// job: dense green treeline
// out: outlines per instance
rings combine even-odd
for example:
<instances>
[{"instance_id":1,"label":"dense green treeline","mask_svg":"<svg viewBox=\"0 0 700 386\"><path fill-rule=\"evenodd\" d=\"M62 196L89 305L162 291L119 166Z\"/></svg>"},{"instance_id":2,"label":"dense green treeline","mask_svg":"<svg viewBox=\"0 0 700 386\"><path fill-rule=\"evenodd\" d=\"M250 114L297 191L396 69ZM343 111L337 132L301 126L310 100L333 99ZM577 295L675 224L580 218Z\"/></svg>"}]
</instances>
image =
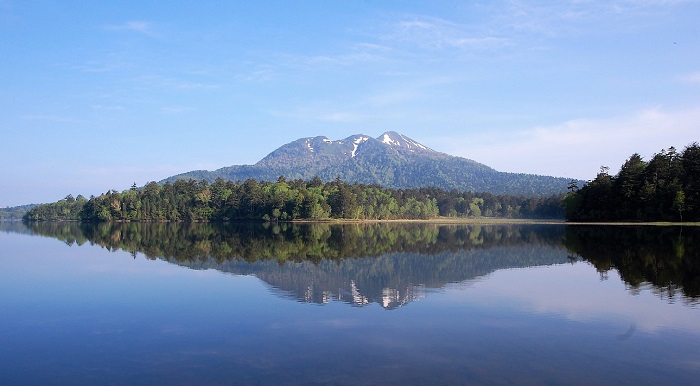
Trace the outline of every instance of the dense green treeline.
<instances>
[{"instance_id":1,"label":"dense green treeline","mask_svg":"<svg viewBox=\"0 0 700 386\"><path fill-rule=\"evenodd\" d=\"M644 161L639 154L633 154L622 166L618 174L614 176L608 175L608 168L603 167L594 180L588 182L580 190L573 184L564 200L565 216L568 221L700 221L700 145L693 143L679 153L673 147L655 154L650 161Z\"/></svg>"},{"instance_id":2,"label":"dense green treeline","mask_svg":"<svg viewBox=\"0 0 700 386\"><path fill-rule=\"evenodd\" d=\"M435 188L403 189L390 189L373 185L351 184L338 180L326 183L317 178L307 181L300 180L288 181L281 177L275 182L260 182L250 179L243 182L235 182L218 179L210 184L206 181L180 180L162 185L152 181L139 190L134 183L131 189L120 192L113 190L96 197L85 198L69 196L55 203L39 205L28 212L23 219L37 221L49 220L110 221L154 221L195 222L248 220L269 221L305 219L317 220L328 219L379 219L427 219L439 216L539 217L560 218L563 213L560 203L562 196L539 197L497 196L489 193L475 194L469 192L447 191Z\"/></svg>"}]
</instances>

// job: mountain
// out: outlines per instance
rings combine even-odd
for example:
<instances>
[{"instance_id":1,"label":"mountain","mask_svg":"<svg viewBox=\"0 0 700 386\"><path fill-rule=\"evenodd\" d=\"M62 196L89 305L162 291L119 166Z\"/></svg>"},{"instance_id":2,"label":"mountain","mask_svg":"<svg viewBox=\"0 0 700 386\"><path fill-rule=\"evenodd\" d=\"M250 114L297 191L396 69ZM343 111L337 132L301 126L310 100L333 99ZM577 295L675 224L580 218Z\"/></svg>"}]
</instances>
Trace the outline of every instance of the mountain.
<instances>
[{"instance_id":1,"label":"mountain","mask_svg":"<svg viewBox=\"0 0 700 386\"><path fill-rule=\"evenodd\" d=\"M38 204L28 204L24 205L12 207L0 208L0 221L12 221L21 220L24 215Z\"/></svg>"},{"instance_id":2,"label":"mountain","mask_svg":"<svg viewBox=\"0 0 700 386\"><path fill-rule=\"evenodd\" d=\"M212 171L196 170L166 178L161 183L183 179L194 179L212 181L219 178L236 181L250 179L273 181L282 176L289 180L298 179L309 180L316 176L327 182L339 178L345 181L372 184L395 188L433 187L499 194L530 195L546 195L566 192L570 179L536 175L500 172L475 161L438 152L396 132L389 131L376 138L361 134L351 136L345 139L333 141L324 136L302 138L282 146L253 165L235 165Z\"/></svg>"}]
</instances>

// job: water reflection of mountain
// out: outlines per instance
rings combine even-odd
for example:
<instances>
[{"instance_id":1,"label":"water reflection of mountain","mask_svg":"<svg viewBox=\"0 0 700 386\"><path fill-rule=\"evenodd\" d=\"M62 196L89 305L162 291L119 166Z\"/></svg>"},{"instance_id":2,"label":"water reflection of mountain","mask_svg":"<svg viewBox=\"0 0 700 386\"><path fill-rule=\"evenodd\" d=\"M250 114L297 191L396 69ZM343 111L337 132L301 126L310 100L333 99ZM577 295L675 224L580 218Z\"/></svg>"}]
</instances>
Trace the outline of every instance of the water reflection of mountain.
<instances>
[{"instance_id":1,"label":"water reflection of mountain","mask_svg":"<svg viewBox=\"0 0 700 386\"><path fill-rule=\"evenodd\" d=\"M101 224L60 223L29 223L30 232L60 239L69 245L91 243L113 250L119 249L195 269L212 269L235 274L254 275L270 284L277 293L307 302L323 303L335 300L355 305L377 303L386 308L394 308L424 296L426 290L480 277L500 269L560 264L579 258L591 262L603 275L615 268L634 292L649 282L660 296L674 297L678 293L692 301L700 296L700 256L698 244L700 228L536 225L504 225L498 226L411 224L186 224L105 223ZM25 227L19 223L7 227Z\"/></svg>"},{"instance_id":2,"label":"water reflection of mountain","mask_svg":"<svg viewBox=\"0 0 700 386\"><path fill-rule=\"evenodd\" d=\"M394 308L423 297L427 289L444 287L447 283L456 283L480 277L501 269L566 263L570 261L565 252L560 248L545 245L533 246L522 245L518 246L484 248L476 247L453 251L445 251L434 254L403 253L389 253L373 258L353 258L336 261L325 260L314 264L310 261L281 264L270 260L248 263L238 260L232 260L221 263L211 261L194 263L187 266L197 269L213 268L225 272L255 276L304 302L326 303L332 300L337 300L360 306L370 303L377 303L386 308Z\"/></svg>"},{"instance_id":3,"label":"water reflection of mountain","mask_svg":"<svg viewBox=\"0 0 700 386\"><path fill-rule=\"evenodd\" d=\"M136 254L141 253L152 259L156 258L194 269L214 269L229 273L255 276L268 283L280 293L307 302L324 303L335 300L358 306L376 302L386 308L395 308L423 296L426 289L434 288L479 277L500 269L565 263L569 261L561 243L565 228L556 225L522 226L442 226L427 224L162 224L127 223L84 224L78 223L30 223L30 227L36 233L58 238L70 245L92 243L111 249L121 249Z\"/></svg>"}]
</instances>

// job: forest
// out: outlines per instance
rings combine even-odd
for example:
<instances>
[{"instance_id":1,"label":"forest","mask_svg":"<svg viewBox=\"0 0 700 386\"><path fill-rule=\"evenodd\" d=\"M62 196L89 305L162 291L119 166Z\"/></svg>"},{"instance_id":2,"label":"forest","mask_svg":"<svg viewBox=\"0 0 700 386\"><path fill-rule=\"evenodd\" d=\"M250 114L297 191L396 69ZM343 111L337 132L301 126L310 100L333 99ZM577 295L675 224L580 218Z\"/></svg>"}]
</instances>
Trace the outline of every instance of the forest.
<instances>
[{"instance_id":1,"label":"forest","mask_svg":"<svg viewBox=\"0 0 700 386\"><path fill-rule=\"evenodd\" d=\"M543 197L531 197L452 191L435 188L400 189L384 188L377 185L350 184L338 179L324 183L319 177L307 181L299 180L288 181L281 176L276 182L262 182L250 179L242 182L226 181L220 178L211 183L193 180L179 180L161 185L153 181L138 189L135 183L130 188L121 192L113 190L88 199L81 195L74 198L71 194L55 203L38 205L26 213L24 219L28 221L170 221L175 222L274 221L344 219L361 220L428 219L440 216L457 217L563 218L562 195Z\"/></svg>"},{"instance_id":2,"label":"forest","mask_svg":"<svg viewBox=\"0 0 700 386\"><path fill-rule=\"evenodd\" d=\"M700 221L700 145L696 142L689 145L680 153L673 147L663 150L656 154L648 161L644 161L640 155L635 153L626 160L617 175L611 176L607 167L602 167L596 178L588 182L580 189L573 183L569 186L569 191L564 199L565 217L568 221L594 222L599 221L691 221L695 222Z\"/></svg>"}]
</instances>

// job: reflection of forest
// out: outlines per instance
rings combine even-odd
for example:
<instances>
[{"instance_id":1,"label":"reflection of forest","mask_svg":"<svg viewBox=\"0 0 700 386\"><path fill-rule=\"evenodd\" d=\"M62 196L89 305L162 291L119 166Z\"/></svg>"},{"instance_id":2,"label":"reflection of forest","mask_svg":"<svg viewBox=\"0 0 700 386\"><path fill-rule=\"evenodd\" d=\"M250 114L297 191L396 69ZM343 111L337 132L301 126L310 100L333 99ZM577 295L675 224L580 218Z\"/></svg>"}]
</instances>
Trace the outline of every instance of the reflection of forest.
<instances>
[{"instance_id":1,"label":"reflection of forest","mask_svg":"<svg viewBox=\"0 0 700 386\"><path fill-rule=\"evenodd\" d=\"M113 250L119 249L195 269L213 269L236 274L251 274L299 300L320 303L336 300L358 305L376 302L387 308L393 308L424 296L426 290L483 276L500 269L568 263L571 255L590 261L601 273L615 268L634 291L643 283L653 283L657 292L672 295L680 290L686 298L700 297L698 257L698 228L573 226L549 225L501 225L497 226L372 223L368 224L263 224L237 223L222 224L200 223L94 223L26 223L33 233L58 238L69 245L91 243ZM22 232L26 225L16 224L7 230Z\"/></svg>"},{"instance_id":2,"label":"reflection of forest","mask_svg":"<svg viewBox=\"0 0 700 386\"><path fill-rule=\"evenodd\" d=\"M630 285L633 291L638 291L645 283L650 283L654 291L661 296L674 300L678 295L694 303L700 295L700 227L623 226L606 227L598 226L568 226L566 230L565 245L570 252L592 263L603 276L612 269L617 270L624 281Z\"/></svg>"},{"instance_id":3,"label":"reflection of forest","mask_svg":"<svg viewBox=\"0 0 700 386\"><path fill-rule=\"evenodd\" d=\"M440 252L479 248L518 246L536 247L542 245L559 246L563 235L563 228L557 225L515 226L444 225L407 223L398 224L378 223L349 224L237 223L111 223L39 222L26 225L35 233L60 239L69 244L90 242L110 249L120 249L134 253L144 253L149 259L162 258L171 262L188 263L213 261L218 264L232 260L294 262L331 260L338 261L350 258L374 257L389 253L405 252L433 255Z\"/></svg>"},{"instance_id":4,"label":"reflection of forest","mask_svg":"<svg viewBox=\"0 0 700 386\"><path fill-rule=\"evenodd\" d=\"M254 275L284 293L301 301L321 303L337 300L356 305L378 303L387 308L394 308L423 296L425 290L482 276L500 269L565 263L569 261L561 244L564 228L558 225L520 226L441 226L430 224L261 224L239 223L224 224L202 223L96 223L27 223L35 233L59 238L70 245L90 242L112 250L117 249L144 254L151 259L160 258L169 262L196 269L216 269L227 273Z\"/></svg>"}]
</instances>

